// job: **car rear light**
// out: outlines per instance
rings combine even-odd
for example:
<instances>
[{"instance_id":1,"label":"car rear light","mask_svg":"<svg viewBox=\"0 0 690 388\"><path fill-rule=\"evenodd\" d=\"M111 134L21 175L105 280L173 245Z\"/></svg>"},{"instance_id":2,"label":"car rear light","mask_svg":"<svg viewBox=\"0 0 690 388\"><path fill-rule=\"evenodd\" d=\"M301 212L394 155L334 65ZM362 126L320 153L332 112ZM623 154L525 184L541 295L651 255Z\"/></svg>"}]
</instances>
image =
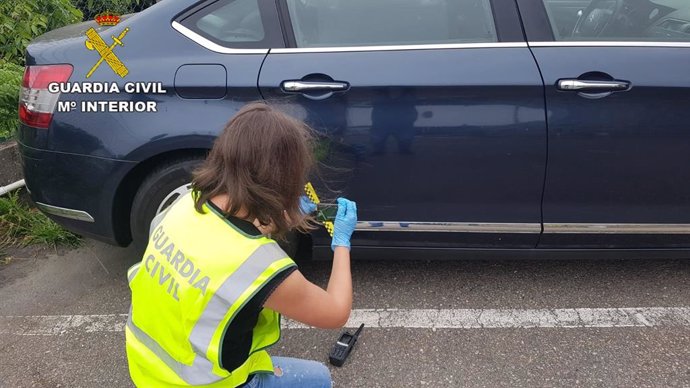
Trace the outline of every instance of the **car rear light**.
<instances>
[{"instance_id":1,"label":"car rear light","mask_svg":"<svg viewBox=\"0 0 690 388\"><path fill-rule=\"evenodd\" d=\"M63 83L68 81L73 71L73 67L67 64L57 65L27 66L24 74L21 91L19 109L20 120L25 124L32 127L47 129L51 122L60 94L60 93L50 93L47 86L52 83Z\"/></svg>"}]
</instances>

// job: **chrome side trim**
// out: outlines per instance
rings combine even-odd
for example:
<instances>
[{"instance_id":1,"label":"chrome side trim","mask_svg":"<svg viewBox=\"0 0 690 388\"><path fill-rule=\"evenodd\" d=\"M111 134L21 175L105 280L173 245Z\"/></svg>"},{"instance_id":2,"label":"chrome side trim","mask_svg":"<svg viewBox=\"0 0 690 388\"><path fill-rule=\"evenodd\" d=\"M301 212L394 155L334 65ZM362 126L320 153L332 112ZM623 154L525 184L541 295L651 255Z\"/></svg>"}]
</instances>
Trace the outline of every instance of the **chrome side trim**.
<instances>
[{"instance_id":1,"label":"chrome side trim","mask_svg":"<svg viewBox=\"0 0 690 388\"><path fill-rule=\"evenodd\" d=\"M84 211L72 209L49 205L40 202L36 202L37 207L42 211L49 214L65 218L73 219L81 221L90 222L95 222L94 218L88 213Z\"/></svg>"},{"instance_id":2,"label":"chrome side trim","mask_svg":"<svg viewBox=\"0 0 690 388\"><path fill-rule=\"evenodd\" d=\"M369 46L328 47L308 48L279 48L271 49L271 54L313 53L357 52L380 51L399 51L422 50L464 49L501 48L526 48L528 43L522 42L491 42L487 43L466 43L444 44L412 45Z\"/></svg>"},{"instance_id":3,"label":"chrome side trim","mask_svg":"<svg viewBox=\"0 0 690 388\"><path fill-rule=\"evenodd\" d=\"M427 222L359 221L356 226L356 230L371 232L426 232L475 233L541 233L541 225L537 223L471 223L449 222ZM579 223L546 223L544 227L544 233L555 234L690 234L690 224L601 224Z\"/></svg>"},{"instance_id":4,"label":"chrome side trim","mask_svg":"<svg viewBox=\"0 0 690 388\"><path fill-rule=\"evenodd\" d=\"M271 53L281 54L294 53L310 53L343 52L380 51L430 50L452 49L493 48L527 48L527 42L486 42L484 43L463 43L441 44L399 45L377 46L357 46L335 47L301 48L276 48L270 49ZM172 21L172 27L183 35L200 45L212 51L227 54L264 54L268 53L269 49L245 49L231 48L220 45L204 37L176 21Z\"/></svg>"},{"instance_id":5,"label":"chrome side trim","mask_svg":"<svg viewBox=\"0 0 690 388\"><path fill-rule=\"evenodd\" d=\"M270 49L237 49L225 47L213 42L175 21L172 22L172 27L186 37L195 42L203 47L215 52L226 54L267 54Z\"/></svg>"},{"instance_id":6,"label":"chrome side trim","mask_svg":"<svg viewBox=\"0 0 690 388\"><path fill-rule=\"evenodd\" d=\"M659 42L651 41L647 42L641 41L566 41L533 42L531 41L527 44L531 47L657 47L666 48L671 47L686 48L690 48L690 42Z\"/></svg>"},{"instance_id":7,"label":"chrome side trim","mask_svg":"<svg viewBox=\"0 0 690 388\"><path fill-rule=\"evenodd\" d=\"M541 224L537 223L471 223L449 222L410 222L378 221L358 221L355 229L359 231L382 232L440 232L463 233L541 233Z\"/></svg>"},{"instance_id":8,"label":"chrome side trim","mask_svg":"<svg viewBox=\"0 0 690 388\"><path fill-rule=\"evenodd\" d=\"M599 224L577 223L546 223L544 226L544 233L555 234L690 234L690 224Z\"/></svg>"}]
</instances>

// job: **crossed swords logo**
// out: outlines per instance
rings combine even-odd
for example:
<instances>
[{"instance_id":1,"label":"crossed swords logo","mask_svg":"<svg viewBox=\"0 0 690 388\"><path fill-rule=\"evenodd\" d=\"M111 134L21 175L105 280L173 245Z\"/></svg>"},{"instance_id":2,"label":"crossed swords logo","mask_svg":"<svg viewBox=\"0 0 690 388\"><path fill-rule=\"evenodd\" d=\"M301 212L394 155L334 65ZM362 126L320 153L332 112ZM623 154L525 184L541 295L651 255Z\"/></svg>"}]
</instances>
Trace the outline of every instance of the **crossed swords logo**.
<instances>
[{"instance_id":1,"label":"crossed swords logo","mask_svg":"<svg viewBox=\"0 0 690 388\"><path fill-rule=\"evenodd\" d=\"M88 50L96 50L101 57L95 65L91 69L85 77L89 78L99 67L104 60L116 74L123 78L129 73L128 69L120 59L114 54L113 49L117 46L124 46L122 40L129 31L129 26L121 32L119 36L112 36L113 42L110 46L103 40L94 28L90 28L86 33L87 39L85 43Z\"/></svg>"}]
</instances>

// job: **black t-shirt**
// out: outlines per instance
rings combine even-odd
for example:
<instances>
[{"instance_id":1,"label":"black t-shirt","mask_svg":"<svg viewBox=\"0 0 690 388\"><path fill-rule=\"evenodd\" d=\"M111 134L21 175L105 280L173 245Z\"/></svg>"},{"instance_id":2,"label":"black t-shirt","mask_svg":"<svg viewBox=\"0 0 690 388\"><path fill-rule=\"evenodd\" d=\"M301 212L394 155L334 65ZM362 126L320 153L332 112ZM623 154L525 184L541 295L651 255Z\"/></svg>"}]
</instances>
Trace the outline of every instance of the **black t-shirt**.
<instances>
[{"instance_id":1,"label":"black t-shirt","mask_svg":"<svg viewBox=\"0 0 690 388\"><path fill-rule=\"evenodd\" d=\"M229 371L233 371L247 360L252 342L253 330L258 320L259 314L265 302L275 289L281 284L284 279L297 269L295 265L283 270L261 288L240 310L231 321L226 330L221 347L220 362L222 367ZM245 233L254 236L258 236L262 234L252 223L232 216L226 215L226 219L236 227ZM223 214L221 210L211 202L206 203L220 214Z\"/></svg>"}]
</instances>

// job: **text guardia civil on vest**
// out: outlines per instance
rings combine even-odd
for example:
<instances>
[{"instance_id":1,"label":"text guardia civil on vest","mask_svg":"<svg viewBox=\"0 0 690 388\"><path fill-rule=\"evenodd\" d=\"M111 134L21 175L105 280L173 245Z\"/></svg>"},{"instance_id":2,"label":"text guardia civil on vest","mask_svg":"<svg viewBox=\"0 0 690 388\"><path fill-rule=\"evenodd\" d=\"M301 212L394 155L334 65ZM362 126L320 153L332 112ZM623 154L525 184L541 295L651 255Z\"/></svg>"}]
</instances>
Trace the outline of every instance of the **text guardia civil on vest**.
<instances>
[{"instance_id":1,"label":"text guardia civil on vest","mask_svg":"<svg viewBox=\"0 0 690 388\"><path fill-rule=\"evenodd\" d=\"M187 258L181 250L175 247L175 244L165 233L162 226L158 226L155 230L152 236L152 242L156 251L160 252L160 255L149 254L144 261L143 265L147 273L152 277L158 276L158 283L162 288L167 284L167 293L171 295L175 300L180 301L177 293L180 281L185 281L193 287L199 289L204 295L210 281L209 277L201 273L200 269L196 268L193 262ZM159 261L164 259L171 265L165 266ZM166 267L170 268L170 272L166 272ZM173 267L177 274L171 272Z\"/></svg>"}]
</instances>

